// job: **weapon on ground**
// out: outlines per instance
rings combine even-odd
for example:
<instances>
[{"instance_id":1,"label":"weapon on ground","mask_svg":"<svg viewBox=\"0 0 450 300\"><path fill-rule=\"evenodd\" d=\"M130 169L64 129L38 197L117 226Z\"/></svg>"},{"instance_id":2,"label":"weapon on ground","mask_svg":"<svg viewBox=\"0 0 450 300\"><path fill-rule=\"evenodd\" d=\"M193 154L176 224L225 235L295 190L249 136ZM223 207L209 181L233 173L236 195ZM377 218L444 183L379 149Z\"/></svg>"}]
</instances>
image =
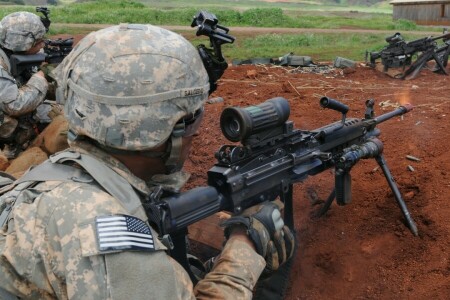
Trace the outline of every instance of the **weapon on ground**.
<instances>
[{"instance_id":1,"label":"weapon on ground","mask_svg":"<svg viewBox=\"0 0 450 300\"><path fill-rule=\"evenodd\" d=\"M191 27L197 27L196 36L204 35L209 37L210 43L210 48L208 48L203 44L198 45L197 48L209 77L210 85L210 95L217 87L217 80L219 80L228 66L226 61L222 54L221 45L228 43L233 43L235 39L234 37L228 34L229 30L228 28L218 24L218 20L215 15L206 11L200 11L194 16Z\"/></svg>"},{"instance_id":2,"label":"weapon on ground","mask_svg":"<svg viewBox=\"0 0 450 300\"><path fill-rule=\"evenodd\" d=\"M335 110L342 114L342 120L311 131L296 129L292 121L288 120L290 113L289 102L279 96L258 105L244 108L232 107L226 108L221 115L220 121L222 132L226 138L232 142L240 142L240 145L223 145L215 155L217 162L208 172L208 186L195 188L186 192L166 197L152 194L145 205L151 221L158 226L162 235L183 232L191 224L222 210L237 213L258 203L272 200L278 197L285 203L285 223L293 229L292 199L293 184L304 180L309 176L318 174L330 168L335 168L335 187L320 211L320 215L325 214L335 198L338 205L345 205L351 202L351 183L350 170L361 159L374 158L380 166L406 221L407 225L414 235L418 236L418 231L383 156L383 144L378 138L380 131L376 126L383 122L411 111L413 107L407 104L375 118L374 111L374 99L366 100L366 110L364 118L346 118L348 107L336 100L325 97L320 99L320 106Z\"/></svg>"},{"instance_id":3,"label":"weapon on ground","mask_svg":"<svg viewBox=\"0 0 450 300\"><path fill-rule=\"evenodd\" d=\"M383 66L383 71L387 72L389 68L396 68L401 67L405 70L399 78L406 79L412 79L416 77L422 68L426 66L427 62L433 60L436 62L435 72L439 72L448 75L445 67L448 61L448 53L450 45L447 41L450 37L449 33L434 37L426 37L408 42L404 40L400 33L397 33L392 36L386 38L388 45L378 52L370 52L366 51L366 61L368 60L367 56L370 56L370 66L375 67L376 60L380 59ZM438 40L443 40L444 44L439 46L437 43ZM413 56L417 55L417 59L413 62Z\"/></svg>"}]
</instances>

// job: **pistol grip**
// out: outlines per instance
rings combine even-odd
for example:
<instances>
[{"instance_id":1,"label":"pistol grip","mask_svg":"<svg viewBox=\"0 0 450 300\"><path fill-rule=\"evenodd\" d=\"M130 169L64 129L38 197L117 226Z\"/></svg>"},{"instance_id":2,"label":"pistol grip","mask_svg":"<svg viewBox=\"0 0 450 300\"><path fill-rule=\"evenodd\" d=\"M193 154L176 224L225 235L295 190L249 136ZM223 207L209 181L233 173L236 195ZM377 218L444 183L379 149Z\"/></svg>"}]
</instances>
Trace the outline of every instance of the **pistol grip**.
<instances>
[{"instance_id":1,"label":"pistol grip","mask_svg":"<svg viewBox=\"0 0 450 300\"><path fill-rule=\"evenodd\" d=\"M335 173L335 182L336 196L336 200L337 204L342 206L347 204L351 202L351 176L349 172L341 169L337 169Z\"/></svg>"}]
</instances>

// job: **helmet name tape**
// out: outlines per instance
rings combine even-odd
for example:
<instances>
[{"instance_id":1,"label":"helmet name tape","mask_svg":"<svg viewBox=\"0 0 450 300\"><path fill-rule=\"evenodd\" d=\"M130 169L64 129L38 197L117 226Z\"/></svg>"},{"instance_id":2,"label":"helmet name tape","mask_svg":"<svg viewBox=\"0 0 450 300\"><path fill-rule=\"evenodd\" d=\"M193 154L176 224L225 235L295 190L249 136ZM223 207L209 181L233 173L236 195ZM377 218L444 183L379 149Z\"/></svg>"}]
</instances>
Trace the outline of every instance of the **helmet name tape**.
<instances>
[{"instance_id":1,"label":"helmet name tape","mask_svg":"<svg viewBox=\"0 0 450 300\"><path fill-rule=\"evenodd\" d=\"M196 88L186 89L184 91L184 97L194 96L201 95L205 93L205 89L201 87L200 88Z\"/></svg>"},{"instance_id":2,"label":"helmet name tape","mask_svg":"<svg viewBox=\"0 0 450 300\"><path fill-rule=\"evenodd\" d=\"M197 87L186 89L182 89L159 93L155 94L138 96L127 96L127 105L131 105L148 104L183 97L191 97L200 95L207 94L209 89L209 84L202 87ZM119 96L99 95L86 90L81 87L69 79L68 84L71 90L76 94L80 96L85 99L89 99L95 102L110 105L124 105L123 102L124 96Z\"/></svg>"}]
</instances>

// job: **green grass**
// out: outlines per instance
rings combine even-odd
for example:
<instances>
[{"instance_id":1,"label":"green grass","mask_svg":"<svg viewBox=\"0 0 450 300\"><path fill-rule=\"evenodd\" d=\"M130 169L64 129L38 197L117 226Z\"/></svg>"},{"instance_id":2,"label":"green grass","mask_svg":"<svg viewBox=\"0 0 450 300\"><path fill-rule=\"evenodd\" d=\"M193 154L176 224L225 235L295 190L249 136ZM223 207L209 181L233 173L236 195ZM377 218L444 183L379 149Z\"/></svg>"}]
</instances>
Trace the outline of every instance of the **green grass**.
<instances>
[{"instance_id":1,"label":"green grass","mask_svg":"<svg viewBox=\"0 0 450 300\"><path fill-rule=\"evenodd\" d=\"M237 1L233 0L192 0L188 1L184 0L167 0L163 1L159 0L142 0L141 2L153 7L163 9L169 9L186 7L187 5L201 7L209 9L228 9L232 8L241 11L253 8L280 8L284 11L303 11L307 10L312 11L339 11L343 12L354 11L392 14L392 6L386 1L369 6L361 6L351 5L342 0L340 5L335 1L328 1L292 0L288 2L271 2L252 0L241 0Z\"/></svg>"},{"instance_id":2,"label":"green grass","mask_svg":"<svg viewBox=\"0 0 450 300\"><path fill-rule=\"evenodd\" d=\"M212 6L207 10L216 14L222 25L229 26L283 27L306 28L349 28L391 30L429 30L429 28L421 26L416 26L414 22L403 20L393 21L391 14L381 13L365 13L354 10L342 12L320 10L309 11L298 8L290 7L291 11L280 8L270 8L274 3L247 0L236 2L241 4L250 3L254 4L263 3L262 8L250 8L242 11L230 9L231 0L215 1L227 8L221 9ZM189 6L185 0L178 1L174 0L151 2L153 1L145 1L148 5L136 1L122 0L109 1L105 0L99 0L90 2L72 3L66 5L50 7L51 13L51 20L55 23L109 24L128 23L148 23L156 25L189 25L193 17L200 9L204 9L210 1L193 1ZM35 8L31 6L4 6L0 12L0 17L17 10L25 10L34 12ZM184 4L184 8L165 8L162 4L167 5ZM306 5L298 1L293 4ZM281 7L287 3L278 3ZM201 2L207 2L203 6ZM323 6L315 5L322 8Z\"/></svg>"},{"instance_id":3,"label":"green grass","mask_svg":"<svg viewBox=\"0 0 450 300\"><path fill-rule=\"evenodd\" d=\"M266 34L253 37L239 37L238 35L234 44L227 44L223 46L223 52L229 61L233 59L246 59L259 57L266 58L270 57L273 58L279 57L291 52L297 55L311 56L316 61L331 61L338 56L343 57L357 61L364 61L366 50L373 51L378 51L386 45L385 38L387 34L354 34L356 33L324 34L308 33L306 34ZM197 38L188 38L196 45L201 43L205 43L205 39ZM404 35L405 39L411 40L423 37L419 35Z\"/></svg>"},{"instance_id":4,"label":"green grass","mask_svg":"<svg viewBox=\"0 0 450 300\"><path fill-rule=\"evenodd\" d=\"M209 11L216 14L221 24L228 26L288 27L300 28L355 28L397 30L412 30L421 29L412 22L392 20L391 14L381 13L362 13L354 11L345 13L317 11L307 13L299 9L286 12L281 8L251 8L241 11L228 8L222 9L211 7ZM188 25L197 11L206 7L194 2L185 8L164 9L153 4L148 6L136 1L117 0L113 1L100 0L91 2L73 3L61 6L51 7L51 18L54 23L112 24L124 22L133 23L150 23L156 25ZM31 6L4 6L0 12L0 17L17 10L25 10L33 12L35 8ZM185 1L158 1L162 3L170 2L186 3ZM239 1L239 3L251 3L259 1ZM230 1L215 2L220 3L229 5ZM266 3L266 6L274 3Z\"/></svg>"},{"instance_id":5,"label":"green grass","mask_svg":"<svg viewBox=\"0 0 450 300\"><path fill-rule=\"evenodd\" d=\"M319 5L313 1L295 1L291 3L270 3L258 1L244 0L237 2L230 0L215 1L207 0L190 0L188 5L186 0L144 1L117 0L109 1L105 0L77 3L66 0L64 5L50 7L52 24L49 35L86 33L95 29L92 24L145 23L157 25L190 25L193 16L202 8L216 14L221 24L231 28L230 33L237 38L235 44L223 46L227 59L243 59L257 57L278 57L290 52L300 55L310 56L317 60L330 60L337 56L341 56L359 61L364 60L365 50L379 50L386 44L384 40L386 34L349 33L329 34L266 34L258 36L238 35L232 32L232 27L237 26L311 28L334 29L364 29L401 31L406 39L415 39L423 36L408 36L403 32L413 30L423 30L432 31L430 27L418 26L413 22L405 20L392 21L391 13L380 13L374 9L386 4L370 7L364 7L353 10L346 6L332 6L333 10L329 10L330 5ZM1 6L0 18L9 13L20 10L35 11L35 6ZM206 37L195 37L193 28L190 32L181 32L196 44L208 42ZM81 27L65 27L60 23L80 23L88 25ZM364 12L362 8L372 9L372 12ZM239 9L230 9L234 5ZM436 28L437 35L441 28ZM347 11L338 11L345 8Z\"/></svg>"}]
</instances>

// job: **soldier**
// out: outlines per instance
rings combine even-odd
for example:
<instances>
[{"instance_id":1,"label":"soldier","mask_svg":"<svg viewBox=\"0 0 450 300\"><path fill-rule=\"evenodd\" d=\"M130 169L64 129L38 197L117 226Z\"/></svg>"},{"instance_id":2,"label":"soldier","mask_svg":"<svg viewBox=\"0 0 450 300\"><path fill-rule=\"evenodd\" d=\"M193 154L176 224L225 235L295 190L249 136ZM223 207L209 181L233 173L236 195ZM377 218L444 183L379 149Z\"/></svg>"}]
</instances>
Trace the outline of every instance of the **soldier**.
<instances>
[{"instance_id":1,"label":"soldier","mask_svg":"<svg viewBox=\"0 0 450 300\"><path fill-rule=\"evenodd\" d=\"M188 178L182 167L190 148L193 136L199 127L204 112L203 105L209 94L209 79L198 52L190 43L178 34L151 25L123 24L91 33L79 42L70 54L56 70L59 89L56 93L65 104L64 111L69 124L69 149L52 155L49 160L34 168L5 189L10 190L0 198L0 229L0 286L4 295L29 299L250 299L256 282L264 268L268 272L274 270L291 256L293 251L293 236L284 224L277 205L271 202L265 203L232 217L224 224L227 241L210 272L193 287L187 271L167 254L169 243L160 237L149 221L145 208L150 192L161 186L166 193L179 192Z\"/></svg>"},{"instance_id":2,"label":"soldier","mask_svg":"<svg viewBox=\"0 0 450 300\"><path fill-rule=\"evenodd\" d=\"M40 18L36 15L28 12L18 12L7 15L0 22L0 111L2 121L0 127L0 144L8 149L3 149L6 156L11 159L28 146L30 141L36 134L36 127L39 122L47 123L51 121L47 115L51 108L49 105L42 105L48 89L48 83L43 72L39 70L33 74L22 74L15 77L11 74L11 70L10 55L15 54L31 55L38 53L44 46L44 37L46 29Z\"/></svg>"}]
</instances>

